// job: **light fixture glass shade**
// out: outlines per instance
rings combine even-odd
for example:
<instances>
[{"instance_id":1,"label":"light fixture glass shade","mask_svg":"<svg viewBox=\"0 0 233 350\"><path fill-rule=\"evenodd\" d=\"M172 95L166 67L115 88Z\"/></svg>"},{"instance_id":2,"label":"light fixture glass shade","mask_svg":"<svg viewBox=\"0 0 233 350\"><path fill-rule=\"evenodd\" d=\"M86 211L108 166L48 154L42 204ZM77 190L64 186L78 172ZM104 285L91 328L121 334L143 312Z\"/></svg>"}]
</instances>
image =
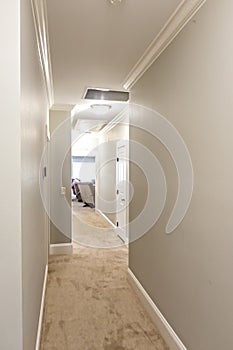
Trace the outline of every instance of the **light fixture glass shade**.
<instances>
[{"instance_id":1,"label":"light fixture glass shade","mask_svg":"<svg viewBox=\"0 0 233 350\"><path fill-rule=\"evenodd\" d=\"M123 0L109 0L110 3L114 5L120 4L122 1Z\"/></svg>"},{"instance_id":2,"label":"light fixture glass shade","mask_svg":"<svg viewBox=\"0 0 233 350\"><path fill-rule=\"evenodd\" d=\"M91 106L91 107L94 111L94 113L99 115L108 113L109 111L112 107L111 105L105 104L94 104L92 105Z\"/></svg>"}]
</instances>

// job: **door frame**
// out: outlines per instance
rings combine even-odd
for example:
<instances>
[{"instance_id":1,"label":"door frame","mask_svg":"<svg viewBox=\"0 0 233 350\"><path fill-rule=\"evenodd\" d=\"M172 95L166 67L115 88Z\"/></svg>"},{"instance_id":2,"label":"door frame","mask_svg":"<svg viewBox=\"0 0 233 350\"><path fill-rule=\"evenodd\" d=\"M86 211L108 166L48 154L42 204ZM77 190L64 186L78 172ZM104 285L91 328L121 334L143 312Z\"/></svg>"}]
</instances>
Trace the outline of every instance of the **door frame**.
<instances>
[{"instance_id":1,"label":"door frame","mask_svg":"<svg viewBox=\"0 0 233 350\"><path fill-rule=\"evenodd\" d=\"M126 206L125 211L125 229L123 230L117 225L118 221L118 216L117 207L116 210L116 228L118 236L123 240L126 245L128 245L129 239L128 225L129 221L129 207L128 203L129 199L129 140L123 139L122 140L118 140L116 143L116 203L117 201L117 196L118 168L118 151L119 147L125 146L125 150L126 150L125 154L126 170L126 175L125 182L126 180L125 195Z\"/></svg>"}]
</instances>

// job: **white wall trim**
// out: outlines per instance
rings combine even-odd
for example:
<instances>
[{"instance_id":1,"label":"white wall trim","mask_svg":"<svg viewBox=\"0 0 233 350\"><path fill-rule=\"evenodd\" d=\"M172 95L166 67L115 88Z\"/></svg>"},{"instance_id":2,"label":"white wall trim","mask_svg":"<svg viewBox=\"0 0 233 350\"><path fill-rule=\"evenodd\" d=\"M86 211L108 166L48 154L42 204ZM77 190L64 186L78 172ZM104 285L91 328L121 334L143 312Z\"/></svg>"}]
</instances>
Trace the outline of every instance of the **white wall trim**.
<instances>
[{"instance_id":1,"label":"white wall trim","mask_svg":"<svg viewBox=\"0 0 233 350\"><path fill-rule=\"evenodd\" d=\"M127 236L125 242L122 238L122 236L119 231L120 231L120 228L115 225L101 210L97 209L96 210L97 212L101 214L104 218L106 220L107 220L116 231L117 234L125 245L128 246L128 238Z\"/></svg>"},{"instance_id":2,"label":"white wall trim","mask_svg":"<svg viewBox=\"0 0 233 350\"><path fill-rule=\"evenodd\" d=\"M50 244L49 253L50 255L63 254L72 254L73 250L73 244L71 243L62 243L60 244Z\"/></svg>"},{"instance_id":3,"label":"white wall trim","mask_svg":"<svg viewBox=\"0 0 233 350\"><path fill-rule=\"evenodd\" d=\"M140 300L142 304L159 330L170 350L187 350L187 349L182 342L178 336L170 325L160 311L148 294L130 269L128 267L128 279L130 284L133 288Z\"/></svg>"},{"instance_id":4,"label":"white wall trim","mask_svg":"<svg viewBox=\"0 0 233 350\"><path fill-rule=\"evenodd\" d=\"M125 89L130 89L142 76L146 71L162 53L188 22L204 4L207 0L182 0L179 5L171 16L158 34L132 69L128 75L125 79L122 84Z\"/></svg>"},{"instance_id":5,"label":"white wall trim","mask_svg":"<svg viewBox=\"0 0 233 350\"><path fill-rule=\"evenodd\" d=\"M122 111L111 120L101 131L98 132L99 136L102 136L106 134L120 123L128 123L129 108L127 103L126 106L124 110Z\"/></svg>"},{"instance_id":6,"label":"white wall trim","mask_svg":"<svg viewBox=\"0 0 233 350\"><path fill-rule=\"evenodd\" d=\"M40 312L39 317L38 326L36 342L35 350L40 350L40 344L42 328L43 318L44 309L45 297L47 282L48 270L48 266L47 264L45 268L44 279L42 292L41 303Z\"/></svg>"},{"instance_id":7,"label":"white wall trim","mask_svg":"<svg viewBox=\"0 0 233 350\"><path fill-rule=\"evenodd\" d=\"M114 229L118 228L117 227L103 212L99 209L95 209L105 220L109 222Z\"/></svg>"},{"instance_id":8,"label":"white wall trim","mask_svg":"<svg viewBox=\"0 0 233 350\"><path fill-rule=\"evenodd\" d=\"M38 51L44 79L46 90L49 107L51 107L54 103L54 95L53 84L52 71L50 51L49 38L48 30L47 13L46 5L45 0L31 0L32 10L34 21Z\"/></svg>"}]
</instances>

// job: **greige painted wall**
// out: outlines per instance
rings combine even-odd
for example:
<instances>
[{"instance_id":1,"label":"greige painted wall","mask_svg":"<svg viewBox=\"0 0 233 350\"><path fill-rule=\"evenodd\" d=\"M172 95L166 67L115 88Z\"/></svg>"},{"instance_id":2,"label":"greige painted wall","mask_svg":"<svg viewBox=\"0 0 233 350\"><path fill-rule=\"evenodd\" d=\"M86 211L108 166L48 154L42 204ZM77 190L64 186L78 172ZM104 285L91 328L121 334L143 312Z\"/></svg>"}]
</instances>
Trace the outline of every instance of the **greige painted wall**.
<instances>
[{"instance_id":1,"label":"greige painted wall","mask_svg":"<svg viewBox=\"0 0 233 350\"><path fill-rule=\"evenodd\" d=\"M122 123L117 125L112 129L101 137L99 143L98 151L96 157L96 166L99 171L97 172L96 185L97 194L107 201L116 201L116 152L117 140L123 139L128 140L129 138L129 126ZM98 202L98 195L96 199L97 200L96 207L105 213L105 214L112 222L112 223L116 224L116 213L106 213L101 207ZM105 160L112 160L108 162Z\"/></svg>"},{"instance_id":2,"label":"greige painted wall","mask_svg":"<svg viewBox=\"0 0 233 350\"><path fill-rule=\"evenodd\" d=\"M206 3L179 35L132 89L132 101L155 109L168 119L178 130L184 139L190 152L194 169L194 192L189 210L179 227L170 235L165 234L165 227L174 204L177 190L177 174L170 156L161 144L139 130L130 129L130 138L141 142L155 153L163 166L168 184L168 195L164 211L158 223L144 236L129 246L129 266L189 350L206 350L233 349L232 329L233 325L233 281L232 277L233 255L233 221L232 217L233 205L233 163L232 158L233 140L232 136L233 124L232 112L233 108L233 43L231 35L233 28L233 2L228 0L211 0ZM142 195L146 186L141 173L132 166L129 174L138 198ZM140 208L134 199L130 207L131 219Z\"/></svg>"},{"instance_id":3,"label":"greige painted wall","mask_svg":"<svg viewBox=\"0 0 233 350\"><path fill-rule=\"evenodd\" d=\"M0 340L2 349L11 350L22 349L22 304L21 275L22 271L21 260L21 203L20 150L20 59L19 45L20 41L19 30L19 22L20 0L12 0L11 2L1 2L0 21L0 43L1 47L0 62L0 87L1 115L2 121L0 131L0 140L1 160L0 185L1 193L0 200L1 204L0 217L1 228L0 241L0 275L1 279L0 296L1 303L0 320Z\"/></svg>"},{"instance_id":4,"label":"greige painted wall","mask_svg":"<svg viewBox=\"0 0 233 350\"><path fill-rule=\"evenodd\" d=\"M71 122L70 111L62 111L50 110L50 130L51 134L50 149L50 205L51 222L50 229L50 244L66 243L70 243L72 234L71 221L72 214L71 207ZM66 196L60 194L61 186L66 188Z\"/></svg>"},{"instance_id":5,"label":"greige painted wall","mask_svg":"<svg viewBox=\"0 0 233 350\"><path fill-rule=\"evenodd\" d=\"M39 185L39 177L43 171L40 167L41 158L45 144L45 127L48 117L48 106L42 73L37 48L35 32L31 7L31 2L27 0L21 2L21 117L21 212L22 220L21 224L22 234L22 271L23 301L23 350L30 350L35 348L39 317L45 269L47 263L48 251L48 227L46 224L46 214L42 202ZM42 190L48 190L48 178L42 179Z\"/></svg>"},{"instance_id":6,"label":"greige painted wall","mask_svg":"<svg viewBox=\"0 0 233 350\"><path fill-rule=\"evenodd\" d=\"M2 125L0 132L1 166L1 207L0 264L1 282L0 295L1 301L0 324L0 348L6 350L30 350L35 348L45 268L47 263L47 251L48 239L45 221L45 213L40 196L39 185L39 166L44 144L44 127L47 116L47 103L38 54L30 1L13 1L1 3L0 35L1 49L0 61L1 77L0 81L1 101Z\"/></svg>"}]
</instances>

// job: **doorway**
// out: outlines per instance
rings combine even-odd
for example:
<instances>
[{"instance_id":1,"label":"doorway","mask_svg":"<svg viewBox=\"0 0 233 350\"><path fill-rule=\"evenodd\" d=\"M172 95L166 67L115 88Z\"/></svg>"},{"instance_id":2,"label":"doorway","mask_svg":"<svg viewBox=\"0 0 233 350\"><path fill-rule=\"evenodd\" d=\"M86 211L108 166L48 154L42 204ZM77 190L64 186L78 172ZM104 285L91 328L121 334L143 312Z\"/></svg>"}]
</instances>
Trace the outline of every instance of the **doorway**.
<instances>
[{"instance_id":1,"label":"doorway","mask_svg":"<svg viewBox=\"0 0 233 350\"><path fill-rule=\"evenodd\" d=\"M116 213L116 220L117 232L120 237L123 241L126 245L128 242L127 221L128 223L128 205L127 207L128 199L128 158L128 140L121 140L116 142L116 204L117 208Z\"/></svg>"},{"instance_id":2,"label":"doorway","mask_svg":"<svg viewBox=\"0 0 233 350\"><path fill-rule=\"evenodd\" d=\"M76 123L76 129L72 132L77 135L77 142L72 146L73 166L73 177L78 178L78 181L90 181L94 178L95 198L94 206L87 208L73 200L73 214L75 214L75 219L73 222L73 239L77 241L81 240L83 244L94 246L111 248L124 245L128 243L128 234L127 230L128 212L127 206L128 196L127 192L128 170L128 156L129 126L126 120L128 114L126 110L104 125L104 116L100 116L101 120L91 120L91 128L87 129L90 125L90 120L78 120ZM88 163L88 158L95 156L95 174L91 175L90 163ZM82 174L86 174L92 178L84 179ZM78 163L82 160L82 156L84 161L81 167ZM82 187L79 182L76 187ZM119 162L115 161L119 158ZM120 192L117 195L116 191Z\"/></svg>"}]
</instances>

